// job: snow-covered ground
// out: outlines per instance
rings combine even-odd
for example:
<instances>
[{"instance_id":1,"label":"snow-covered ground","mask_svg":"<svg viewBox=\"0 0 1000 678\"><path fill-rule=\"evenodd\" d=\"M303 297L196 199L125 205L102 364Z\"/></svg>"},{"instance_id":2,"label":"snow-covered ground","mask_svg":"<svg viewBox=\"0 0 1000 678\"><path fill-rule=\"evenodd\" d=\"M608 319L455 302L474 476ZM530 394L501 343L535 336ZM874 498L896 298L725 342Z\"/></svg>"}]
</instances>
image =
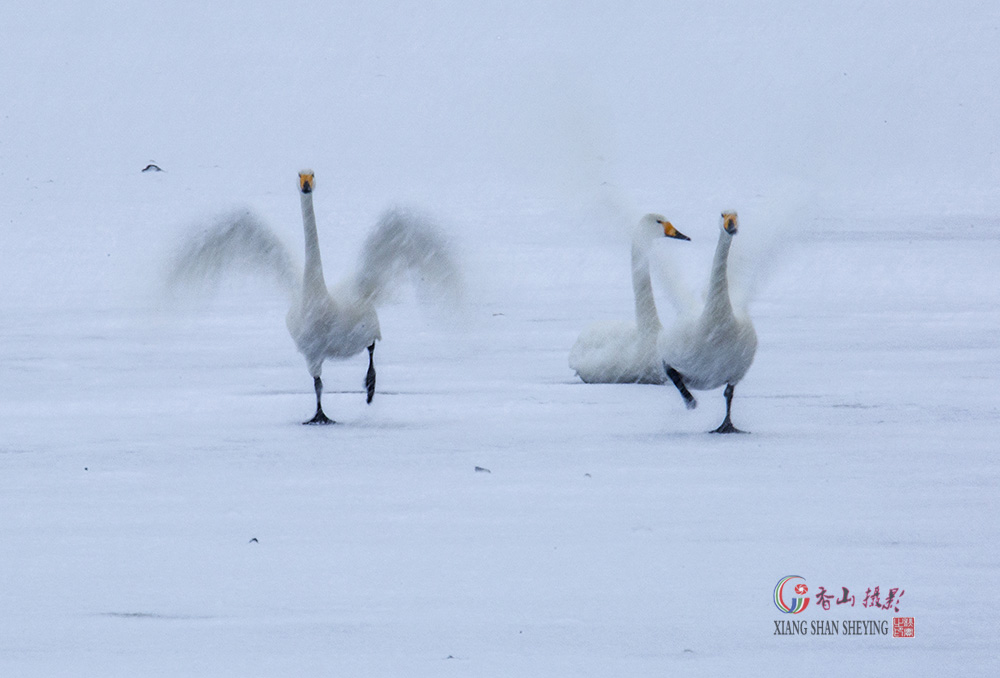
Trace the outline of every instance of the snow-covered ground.
<instances>
[{"instance_id":1,"label":"snow-covered ground","mask_svg":"<svg viewBox=\"0 0 1000 678\"><path fill-rule=\"evenodd\" d=\"M724 2L712 8L662 9L655 3L511 7L505 3L378 3L301 11L240 3L4 5L0 145L0 676L538 675L858 675L996 675L997 519L1000 359L995 263L1000 258L999 15L994 5L831 4L828 8ZM381 208L401 199L437 214L463 254L466 300L457 312L422 308L409 294L382 310L376 400L364 404L365 357L325 366L325 408L338 426L301 427L313 411L312 382L284 327L284 298L253 277L230 279L208 300L168 294L162 283L166 260L187 232L232 206L249 205L297 252L302 241L295 173L307 165L317 172L316 208L328 282L349 266ZM704 281L717 236L720 209L740 210L734 278L757 281L752 311L760 341L755 365L736 391L734 419L750 436L708 436L725 413L722 392L698 393L700 408L687 412L673 387L581 384L567 367L568 349L585 326L632 314L626 229L635 210L664 212L692 241L657 244L654 273L664 323L672 318L658 270L672 266L695 284ZM805 621L915 619L916 637L775 636L774 585L791 574L804 576L813 600ZM897 613L861 608L863 590L905 588ZM817 610L818 587L859 595L850 612ZM152 160L166 172L139 173Z\"/></svg>"}]
</instances>

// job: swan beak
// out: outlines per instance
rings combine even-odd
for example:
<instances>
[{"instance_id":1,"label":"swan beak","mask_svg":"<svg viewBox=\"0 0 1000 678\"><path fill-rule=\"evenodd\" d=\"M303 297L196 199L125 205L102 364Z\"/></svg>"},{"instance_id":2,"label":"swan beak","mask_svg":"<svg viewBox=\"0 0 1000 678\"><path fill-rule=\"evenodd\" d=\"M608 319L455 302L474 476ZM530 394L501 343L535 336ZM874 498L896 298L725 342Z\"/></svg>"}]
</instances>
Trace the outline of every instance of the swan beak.
<instances>
[{"instance_id":1,"label":"swan beak","mask_svg":"<svg viewBox=\"0 0 1000 678\"><path fill-rule=\"evenodd\" d=\"M663 222L664 230L664 236L677 239L690 241L690 238L680 232L669 222Z\"/></svg>"},{"instance_id":2,"label":"swan beak","mask_svg":"<svg viewBox=\"0 0 1000 678\"><path fill-rule=\"evenodd\" d=\"M723 225L724 230L731 235L735 235L738 230L738 223L737 214L733 212L722 213Z\"/></svg>"},{"instance_id":3,"label":"swan beak","mask_svg":"<svg viewBox=\"0 0 1000 678\"><path fill-rule=\"evenodd\" d=\"M302 193L306 194L311 193L314 187L314 174L310 171L303 171L299 173L300 189Z\"/></svg>"}]
</instances>

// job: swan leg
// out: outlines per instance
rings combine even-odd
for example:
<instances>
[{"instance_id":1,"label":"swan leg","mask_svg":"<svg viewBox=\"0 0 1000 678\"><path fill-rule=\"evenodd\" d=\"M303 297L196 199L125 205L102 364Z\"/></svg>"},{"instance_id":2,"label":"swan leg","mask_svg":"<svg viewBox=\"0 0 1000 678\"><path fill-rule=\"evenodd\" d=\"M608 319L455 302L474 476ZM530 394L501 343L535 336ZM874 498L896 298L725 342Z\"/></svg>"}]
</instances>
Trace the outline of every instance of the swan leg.
<instances>
[{"instance_id":1,"label":"swan leg","mask_svg":"<svg viewBox=\"0 0 1000 678\"><path fill-rule=\"evenodd\" d=\"M667 375L683 397L687 409L693 409L697 406L697 402L684 383L682 375L672 368L664 363L664 365Z\"/></svg>"},{"instance_id":2,"label":"swan leg","mask_svg":"<svg viewBox=\"0 0 1000 678\"><path fill-rule=\"evenodd\" d=\"M369 365L365 380L365 384L367 391L367 402L369 405L372 401L375 393L376 375L373 360L373 355L375 347L374 343L368 347L369 357Z\"/></svg>"},{"instance_id":3,"label":"swan leg","mask_svg":"<svg viewBox=\"0 0 1000 678\"><path fill-rule=\"evenodd\" d=\"M746 433L746 432L738 429L731 423L731 407L734 390L734 386L731 384L727 384L724 394L726 399L726 405L727 409L725 418L722 424L716 429L711 432L715 433Z\"/></svg>"},{"instance_id":4,"label":"swan leg","mask_svg":"<svg viewBox=\"0 0 1000 678\"><path fill-rule=\"evenodd\" d=\"M323 386L321 378L317 375L314 379L314 385L317 403L316 415L310 420L302 423L307 425L322 424L333 424L335 422L327 417L322 410L321 401Z\"/></svg>"}]
</instances>

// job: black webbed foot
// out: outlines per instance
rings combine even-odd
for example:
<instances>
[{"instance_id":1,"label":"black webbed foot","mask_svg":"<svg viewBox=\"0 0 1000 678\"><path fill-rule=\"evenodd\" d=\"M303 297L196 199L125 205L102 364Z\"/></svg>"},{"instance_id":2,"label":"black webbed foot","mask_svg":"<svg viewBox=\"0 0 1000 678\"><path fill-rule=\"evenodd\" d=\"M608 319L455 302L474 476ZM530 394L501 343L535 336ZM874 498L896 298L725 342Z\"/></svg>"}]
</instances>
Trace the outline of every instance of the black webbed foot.
<instances>
[{"instance_id":1,"label":"black webbed foot","mask_svg":"<svg viewBox=\"0 0 1000 678\"><path fill-rule=\"evenodd\" d=\"M311 420L304 422L303 421L303 425L322 425L333 424L337 423L333 420L329 419L320 409Z\"/></svg>"},{"instance_id":2,"label":"black webbed foot","mask_svg":"<svg viewBox=\"0 0 1000 678\"><path fill-rule=\"evenodd\" d=\"M717 428L711 431L711 433L748 433L748 432L736 428L731 422L728 418Z\"/></svg>"},{"instance_id":3,"label":"black webbed foot","mask_svg":"<svg viewBox=\"0 0 1000 678\"><path fill-rule=\"evenodd\" d=\"M369 365L365 380L365 384L367 392L367 404L371 404L375 393L376 377L376 373L373 362L373 356L375 345L374 343L368 347L369 357Z\"/></svg>"},{"instance_id":4,"label":"black webbed foot","mask_svg":"<svg viewBox=\"0 0 1000 678\"><path fill-rule=\"evenodd\" d=\"M690 410L696 408L697 402L684 383L682 375L674 369L664 363L664 367L667 375L683 397L686 408Z\"/></svg>"},{"instance_id":5,"label":"black webbed foot","mask_svg":"<svg viewBox=\"0 0 1000 678\"><path fill-rule=\"evenodd\" d=\"M302 423L305 425L311 425L334 424L334 420L328 418L323 411L321 403L323 387L321 377L315 375L314 380L314 387L317 405L316 412L312 419Z\"/></svg>"},{"instance_id":6,"label":"black webbed foot","mask_svg":"<svg viewBox=\"0 0 1000 678\"><path fill-rule=\"evenodd\" d=\"M731 423L731 410L734 388L733 384L727 384L724 394L726 401L726 415L722 424L716 429L710 432L715 433L749 433L738 429Z\"/></svg>"}]
</instances>

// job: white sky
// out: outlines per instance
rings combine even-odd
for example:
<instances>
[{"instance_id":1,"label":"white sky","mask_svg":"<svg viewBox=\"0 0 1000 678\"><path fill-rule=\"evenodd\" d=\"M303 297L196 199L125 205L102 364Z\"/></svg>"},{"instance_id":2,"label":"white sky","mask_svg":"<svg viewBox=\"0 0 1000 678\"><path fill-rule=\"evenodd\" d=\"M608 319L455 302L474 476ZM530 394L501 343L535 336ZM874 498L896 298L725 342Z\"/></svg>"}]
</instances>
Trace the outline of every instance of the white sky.
<instances>
[{"instance_id":1,"label":"white sky","mask_svg":"<svg viewBox=\"0 0 1000 678\"><path fill-rule=\"evenodd\" d=\"M695 184L719 187L793 177L854 200L923 199L945 203L989 203L1000 185L999 9L996 3L702 3L664 7L664 3L534 3L530 8L512 8L509 3L386 3L312 5L299 13L276 3L46 3L17 2L0 9L6 43L0 62L6 92L0 105L3 127L0 167L12 176L58 176L60 166L112 172L154 159L170 166L222 164L268 182L301 164L329 163L339 183L401 187L468 181L538 185L578 172L583 183L597 178L651 186Z\"/></svg>"}]
</instances>

